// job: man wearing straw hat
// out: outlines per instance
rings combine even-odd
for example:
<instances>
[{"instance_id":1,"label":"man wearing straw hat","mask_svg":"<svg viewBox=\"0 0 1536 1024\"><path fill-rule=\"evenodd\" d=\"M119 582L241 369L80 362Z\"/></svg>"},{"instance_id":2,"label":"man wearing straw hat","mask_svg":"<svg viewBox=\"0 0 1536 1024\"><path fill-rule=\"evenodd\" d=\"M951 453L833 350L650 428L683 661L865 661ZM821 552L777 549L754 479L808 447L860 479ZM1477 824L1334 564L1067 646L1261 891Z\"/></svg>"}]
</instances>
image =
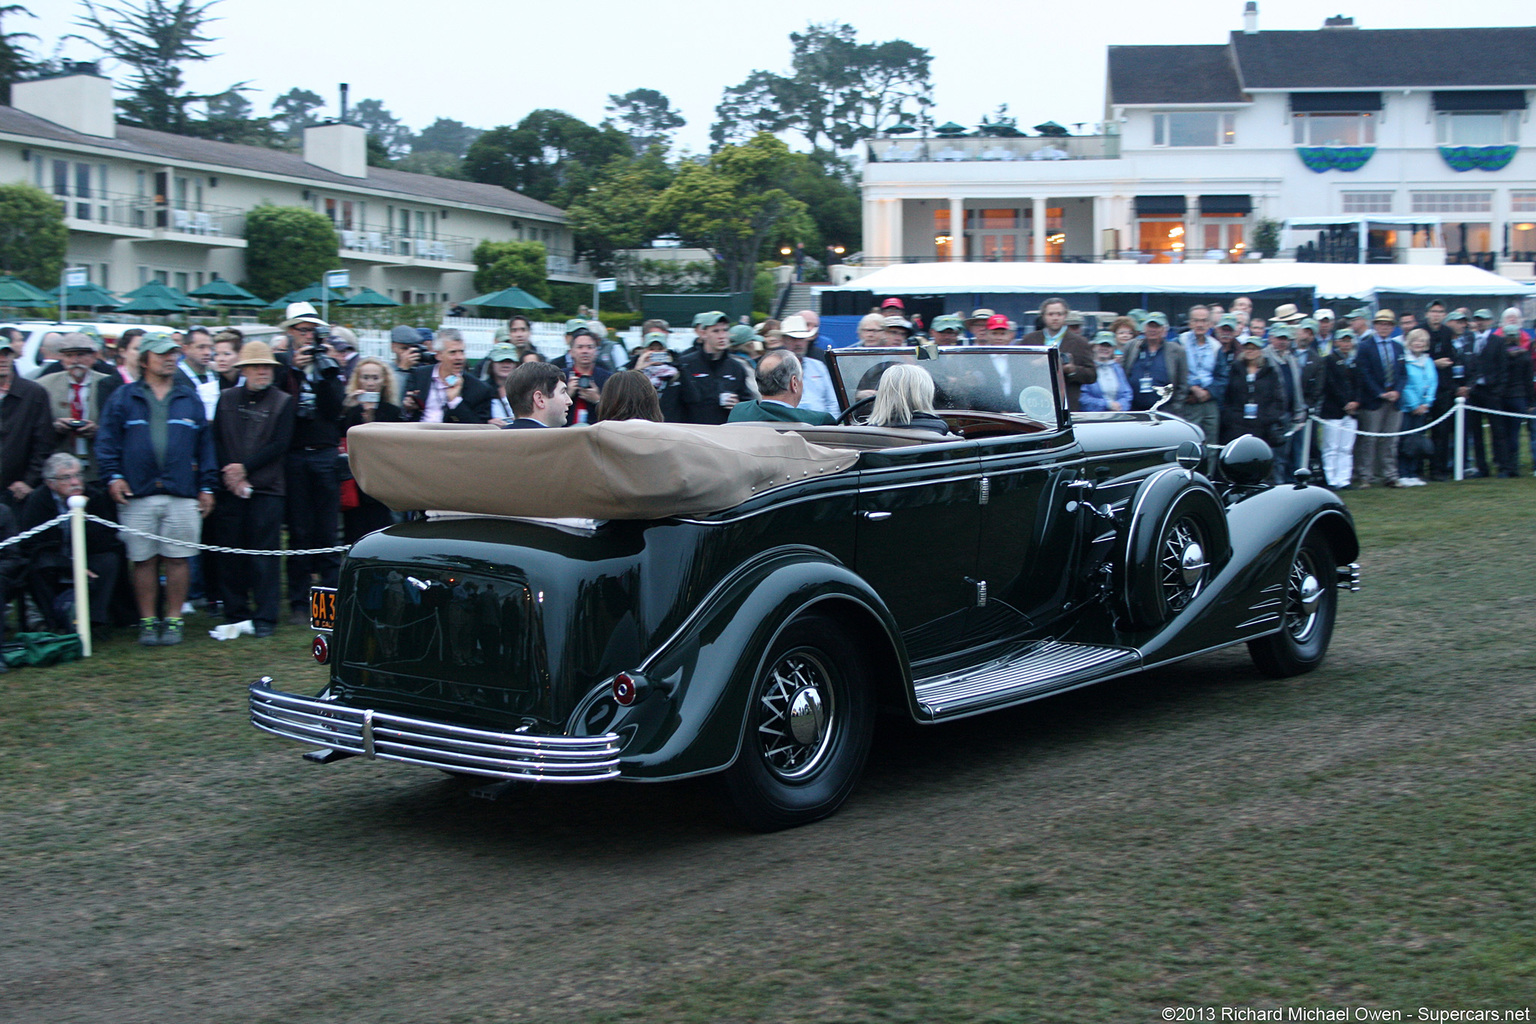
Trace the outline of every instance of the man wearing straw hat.
<instances>
[{"instance_id":1,"label":"man wearing straw hat","mask_svg":"<svg viewBox=\"0 0 1536 1024\"><path fill-rule=\"evenodd\" d=\"M286 455L295 428L295 399L284 390L271 386L279 364L265 342L246 342L235 365L243 376L243 383L220 394L214 421L214 440L222 487L218 496L218 526L221 539L226 546L262 551L278 551L286 494ZM256 637L272 636L280 611L279 566L277 556L224 555L220 575L226 622L252 621Z\"/></svg>"}]
</instances>

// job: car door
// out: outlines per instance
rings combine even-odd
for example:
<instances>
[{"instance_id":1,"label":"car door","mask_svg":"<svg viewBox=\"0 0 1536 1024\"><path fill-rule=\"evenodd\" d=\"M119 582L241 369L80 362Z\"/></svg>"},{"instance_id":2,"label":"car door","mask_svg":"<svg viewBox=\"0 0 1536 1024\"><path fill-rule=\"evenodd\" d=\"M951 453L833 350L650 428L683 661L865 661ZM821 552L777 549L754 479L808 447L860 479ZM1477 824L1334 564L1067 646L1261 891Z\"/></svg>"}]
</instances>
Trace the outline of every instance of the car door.
<instances>
[{"instance_id":1,"label":"car door","mask_svg":"<svg viewBox=\"0 0 1536 1024\"><path fill-rule=\"evenodd\" d=\"M930 662L960 650L965 641L968 611L977 603L975 572L979 531L979 470L974 442L955 440L865 453L860 462L855 554L856 570L876 589L895 618L916 676L925 674L919 662Z\"/></svg>"},{"instance_id":2,"label":"car door","mask_svg":"<svg viewBox=\"0 0 1536 1024\"><path fill-rule=\"evenodd\" d=\"M1081 475L1080 449L1069 428L1054 432L980 440L978 463L985 497L980 509L977 578L986 584L987 601L971 615L968 630L969 647L1012 642L1047 626L1058 617L1067 599L1079 520L1065 508L1077 495L1068 485Z\"/></svg>"}]
</instances>

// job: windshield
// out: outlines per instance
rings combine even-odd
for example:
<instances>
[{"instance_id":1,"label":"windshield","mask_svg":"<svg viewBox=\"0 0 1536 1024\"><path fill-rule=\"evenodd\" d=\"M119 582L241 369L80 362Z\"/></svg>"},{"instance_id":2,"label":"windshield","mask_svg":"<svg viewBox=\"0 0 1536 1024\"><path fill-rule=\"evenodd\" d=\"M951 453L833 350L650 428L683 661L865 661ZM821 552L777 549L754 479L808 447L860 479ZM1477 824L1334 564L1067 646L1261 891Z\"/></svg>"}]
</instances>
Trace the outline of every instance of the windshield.
<instances>
[{"instance_id":1,"label":"windshield","mask_svg":"<svg viewBox=\"0 0 1536 1024\"><path fill-rule=\"evenodd\" d=\"M966 410L1018 414L1049 424L1058 420L1054 373L1051 369L1048 350L1035 347L1005 346L969 346L937 348L856 348L835 350L828 353L843 408L875 393L884 370L898 363L913 363L928 372L935 382L935 407L939 410Z\"/></svg>"}]
</instances>

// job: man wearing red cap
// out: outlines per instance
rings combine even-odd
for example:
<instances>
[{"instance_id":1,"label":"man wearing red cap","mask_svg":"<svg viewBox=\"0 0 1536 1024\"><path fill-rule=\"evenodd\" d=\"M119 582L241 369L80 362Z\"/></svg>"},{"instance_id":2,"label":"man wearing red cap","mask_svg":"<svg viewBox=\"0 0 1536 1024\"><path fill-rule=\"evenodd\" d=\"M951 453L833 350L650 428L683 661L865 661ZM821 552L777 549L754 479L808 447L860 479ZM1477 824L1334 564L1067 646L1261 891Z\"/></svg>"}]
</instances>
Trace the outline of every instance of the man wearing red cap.
<instances>
[{"instance_id":1,"label":"man wearing red cap","mask_svg":"<svg viewBox=\"0 0 1536 1024\"><path fill-rule=\"evenodd\" d=\"M1042 304L1040 313L1042 329L1027 334L1020 342L1025 345L1036 345L1058 348L1061 354L1061 367L1066 387L1069 409L1076 411L1080 408L1079 395L1081 387L1098 379L1088 341L1065 324L1070 308L1063 298L1051 298Z\"/></svg>"}]
</instances>

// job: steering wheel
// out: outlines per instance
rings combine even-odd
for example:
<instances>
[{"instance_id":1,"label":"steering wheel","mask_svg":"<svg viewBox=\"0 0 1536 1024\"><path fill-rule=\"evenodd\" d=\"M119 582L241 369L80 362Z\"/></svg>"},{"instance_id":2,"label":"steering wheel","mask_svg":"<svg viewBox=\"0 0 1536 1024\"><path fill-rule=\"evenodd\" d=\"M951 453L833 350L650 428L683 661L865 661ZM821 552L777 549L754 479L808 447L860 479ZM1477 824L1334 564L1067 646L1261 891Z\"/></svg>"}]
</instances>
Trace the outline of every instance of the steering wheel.
<instances>
[{"instance_id":1,"label":"steering wheel","mask_svg":"<svg viewBox=\"0 0 1536 1024\"><path fill-rule=\"evenodd\" d=\"M854 415L872 405L875 399L875 395L870 395L856 401L840 414L836 422L841 425L852 425Z\"/></svg>"}]
</instances>

